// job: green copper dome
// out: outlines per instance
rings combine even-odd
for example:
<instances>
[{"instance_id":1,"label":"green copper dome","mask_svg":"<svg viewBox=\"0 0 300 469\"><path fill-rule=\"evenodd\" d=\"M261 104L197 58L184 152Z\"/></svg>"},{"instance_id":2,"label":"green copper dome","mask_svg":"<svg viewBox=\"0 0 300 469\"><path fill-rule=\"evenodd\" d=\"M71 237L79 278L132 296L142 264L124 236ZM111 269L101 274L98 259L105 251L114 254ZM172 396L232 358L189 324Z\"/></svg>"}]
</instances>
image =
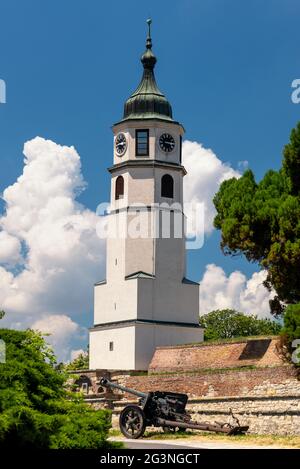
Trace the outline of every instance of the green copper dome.
<instances>
[{"instance_id":1,"label":"green copper dome","mask_svg":"<svg viewBox=\"0 0 300 469\"><path fill-rule=\"evenodd\" d=\"M137 88L125 103L124 110L123 121L125 120L144 119L155 118L163 120L173 121L172 116L172 109L170 104L164 95L157 86L154 74L154 68L157 60L152 51L152 43L150 31L151 20L147 20L149 29L146 44L146 50L142 56L141 59L144 69L142 80Z\"/></svg>"}]
</instances>

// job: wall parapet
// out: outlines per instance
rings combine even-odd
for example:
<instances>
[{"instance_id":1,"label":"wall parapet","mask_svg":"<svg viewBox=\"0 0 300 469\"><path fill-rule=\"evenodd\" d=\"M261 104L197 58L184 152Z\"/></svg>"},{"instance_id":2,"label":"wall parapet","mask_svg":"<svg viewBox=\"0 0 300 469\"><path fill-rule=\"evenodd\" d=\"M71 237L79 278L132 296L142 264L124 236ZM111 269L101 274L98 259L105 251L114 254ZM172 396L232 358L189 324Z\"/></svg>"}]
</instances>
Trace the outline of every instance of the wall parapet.
<instances>
[{"instance_id":1,"label":"wall parapet","mask_svg":"<svg viewBox=\"0 0 300 469\"><path fill-rule=\"evenodd\" d=\"M231 368L245 366L253 366L258 367L284 365L284 358L281 352L280 343L277 337L250 338L223 343L207 343L178 346L157 347L153 357L149 366L149 373L166 372L171 372L193 370L221 368Z\"/></svg>"}]
</instances>

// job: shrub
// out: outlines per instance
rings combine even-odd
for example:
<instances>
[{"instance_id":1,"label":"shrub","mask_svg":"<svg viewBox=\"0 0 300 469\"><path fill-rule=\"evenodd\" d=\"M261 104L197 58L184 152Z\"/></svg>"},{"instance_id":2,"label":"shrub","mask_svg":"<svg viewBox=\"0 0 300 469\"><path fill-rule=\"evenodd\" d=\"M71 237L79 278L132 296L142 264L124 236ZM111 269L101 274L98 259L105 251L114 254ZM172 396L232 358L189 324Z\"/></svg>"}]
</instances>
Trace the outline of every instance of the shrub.
<instances>
[{"instance_id":1,"label":"shrub","mask_svg":"<svg viewBox=\"0 0 300 469\"><path fill-rule=\"evenodd\" d=\"M82 397L70 393L65 389L66 374L55 369L56 360L52 351L46 344L41 334L31 330L19 331L4 329L0 329L0 338L6 343L6 363L0 364L0 448L33 448L37 449L58 448L64 449L77 448L100 448L112 446L107 440L108 431L110 427L111 415L108 410L94 410L83 402Z\"/></svg>"}]
</instances>

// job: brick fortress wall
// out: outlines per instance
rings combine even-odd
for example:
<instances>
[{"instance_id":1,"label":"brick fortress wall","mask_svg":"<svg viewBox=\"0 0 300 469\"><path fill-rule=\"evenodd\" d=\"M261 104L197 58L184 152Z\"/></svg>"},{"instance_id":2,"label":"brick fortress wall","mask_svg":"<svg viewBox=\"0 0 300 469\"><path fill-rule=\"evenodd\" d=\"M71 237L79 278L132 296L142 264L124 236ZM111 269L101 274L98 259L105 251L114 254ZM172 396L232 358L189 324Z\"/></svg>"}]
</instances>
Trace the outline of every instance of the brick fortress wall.
<instances>
[{"instance_id":1,"label":"brick fortress wall","mask_svg":"<svg viewBox=\"0 0 300 469\"><path fill-rule=\"evenodd\" d=\"M226 368L246 366L251 366L261 367L269 365L273 366L282 364L279 346L277 338L266 338L260 339L243 340L238 342L207 345L206 343L187 346L158 347L155 352L149 367L149 372L176 371L180 371L195 370L209 368Z\"/></svg>"},{"instance_id":2,"label":"brick fortress wall","mask_svg":"<svg viewBox=\"0 0 300 469\"><path fill-rule=\"evenodd\" d=\"M268 396L299 395L300 399L300 383L297 379L294 368L287 366L280 366L276 367L269 367L257 369L235 370L219 370L215 372L178 373L172 374L162 374L143 376L116 375L111 377L117 380L120 384L144 392L157 390L178 392L188 394L190 398L209 397L257 396Z\"/></svg>"}]
</instances>

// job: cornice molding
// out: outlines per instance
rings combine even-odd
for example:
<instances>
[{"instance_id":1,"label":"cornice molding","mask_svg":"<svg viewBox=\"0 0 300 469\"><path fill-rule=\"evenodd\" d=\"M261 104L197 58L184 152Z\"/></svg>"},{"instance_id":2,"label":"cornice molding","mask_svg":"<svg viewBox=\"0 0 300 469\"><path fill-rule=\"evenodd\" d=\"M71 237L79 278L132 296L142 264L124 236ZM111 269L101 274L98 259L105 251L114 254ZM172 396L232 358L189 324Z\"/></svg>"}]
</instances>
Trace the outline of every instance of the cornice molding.
<instances>
[{"instance_id":1,"label":"cornice molding","mask_svg":"<svg viewBox=\"0 0 300 469\"><path fill-rule=\"evenodd\" d=\"M109 173L113 173L121 169L125 168L140 167L161 168L165 168L180 171L182 171L185 176L187 173L184 167L184 166L177 164L178 163L167 162L159 160L148 160L142 159L140 160L129 160L119 163L116 164L108 168Z\"/></svg>"}]
</instances>

